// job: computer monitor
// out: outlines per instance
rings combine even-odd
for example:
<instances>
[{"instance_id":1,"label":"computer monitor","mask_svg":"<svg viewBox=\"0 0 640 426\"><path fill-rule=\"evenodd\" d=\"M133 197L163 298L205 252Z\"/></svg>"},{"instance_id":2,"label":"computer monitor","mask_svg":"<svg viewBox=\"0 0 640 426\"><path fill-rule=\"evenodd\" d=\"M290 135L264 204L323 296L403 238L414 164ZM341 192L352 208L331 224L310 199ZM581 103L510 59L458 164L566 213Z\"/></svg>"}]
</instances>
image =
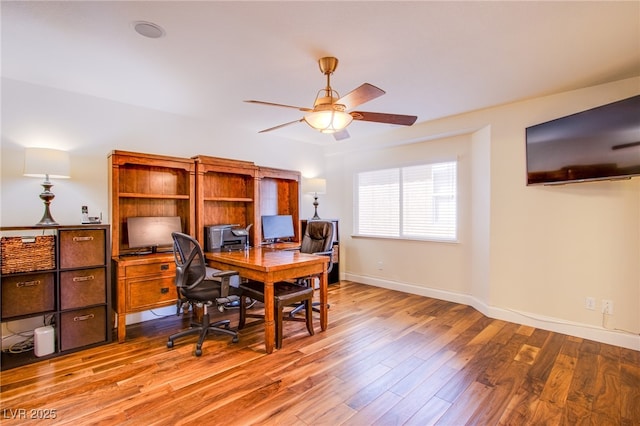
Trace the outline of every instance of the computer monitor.
<instances>
[{"instance_id":1,"label":"computer monitor","mask_svg":"<svg viewBox=\"0 0 640 426\"><path fill-rule=\"evenodd\" d=\"M161 246L161 251L171 251L173 246L172 232L182 232L180 216L173 217L127 217L127 224L128 246L132 249L136 248L147 249L152 253L156 253Z\"/></svg>"},{"instance_id":2,"label":"computer monitor","mask_svg":"<svg viewBox=\"0 0 640 426\"><path fill-rule=\"evenodd\" d=\"M262 236L264 240L271 242L276 242L280 240L285 240L294 237L295 235L292 215L264 215L262 218Z\"/></svg>"}]
</instances>

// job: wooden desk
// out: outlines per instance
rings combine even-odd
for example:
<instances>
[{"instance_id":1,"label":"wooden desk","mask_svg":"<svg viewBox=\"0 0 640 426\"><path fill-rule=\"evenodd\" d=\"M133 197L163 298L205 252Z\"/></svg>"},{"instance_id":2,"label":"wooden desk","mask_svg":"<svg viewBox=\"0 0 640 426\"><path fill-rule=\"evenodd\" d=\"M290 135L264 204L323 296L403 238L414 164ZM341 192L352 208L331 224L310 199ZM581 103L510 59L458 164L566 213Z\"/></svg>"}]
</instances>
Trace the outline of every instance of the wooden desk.
<instances>
[{"instance_id":1,"label":"wooden desk","mask_svg":"<svg viewBox=\"0 0 640 426\"><path fill-rule=\"evenodd\" d=\"M275 343L274 300L274 283L281 281L305 276L316 275L320 277L320 321L322 331L326 330L328 321L328 306L327 302L328 294L328 277L327 270L328 257L308 254L292 251L277 250L266 248L252 248L246 251L222 252L206 252L205 257L209 266L223 270L236 270L241 277L263 282L265 286L265 348L267 353L272 353Z\"/></svg>"},{"instance_id":2,"label":"wooden desk","mask_svg":"<svg viewBox=\"0 0 640 426\"><path fill-rule=\"evenodd\" d=\"M173 253L159 253L139 256L121 256L112 258L113 264L114 279L116 286L114 301L114 309L118 315L117 328L118 343L123 343L126 338L126 315L132 313L168 306L175 305L178 295L175 280L176 269Z\"/></svg>"}]
</instances>

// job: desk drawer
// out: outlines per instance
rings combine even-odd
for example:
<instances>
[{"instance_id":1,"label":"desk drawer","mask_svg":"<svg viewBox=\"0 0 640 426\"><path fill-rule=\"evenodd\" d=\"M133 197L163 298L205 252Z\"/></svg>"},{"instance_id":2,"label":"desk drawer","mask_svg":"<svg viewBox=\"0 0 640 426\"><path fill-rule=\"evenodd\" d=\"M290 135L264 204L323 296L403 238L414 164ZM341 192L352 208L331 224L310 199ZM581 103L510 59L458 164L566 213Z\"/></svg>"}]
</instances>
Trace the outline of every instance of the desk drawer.
<instances>
[{"instance_id":1,"label":"desk drawer","mask_svg":"<svg viewBox=\"0 0 640 426\"><path fill-rule=\"evenodd\" d=\"M163 304L167 305L177 300L177 290L175 284L175 276L168 277L154 277L135 279L128 279L126 286L127 295L126 300L126 305L127 312L132 311L136 311L155 308Z\"/></svg>"},{"instance_id":2,"label":"desk drawer","mask_svg":"<svg viewBox=\"0 0 640 426\"><path fill-rule=\"evenodd\" d=\"M106 280L104 268L77 270L61 272L60 276L61 308L63 310L83 307L93 305L102 304L106 302Z\"/></svg>"},{"instance_id":3,"label":"desk drawer","mask_svg":"<svg viewBox=\"0 0 640 426\"><path fill-rule=\"evenodd\" d=\"M131 265L125 267L125 274L127 278L148 276L149 275L158 275L158 274L175 276L175 261L168 261L166 262L162 262L139 265Z\"/></svg>"},{"instance_id":4,"label":"desk drawer","mask_svg":"<svg viewBox=\"0 0 640 426\"><path fill-rule=\"evenodd\" d=\"M66 312L60 315L61 319L60 329L61 337L61 350L63 351L105 341L106 339L106 307L103 306Z\"/></svg>"},{"instance_id":5,"label":"desk drawer","mask_svg":"<svg viewBox=\"0 0 640 426\"><path fill-rule=\"evenodd\" d=\"M2 319L24 315L55 310L55 280L54 273L41 273L16 276L6 276L2 277Z\"/></svg>"},{"instance_id":6,"label":"desk drawer","mask_svg":"<svg viewBox=\"0 0 640 426\"><path fill-rule=\"evenodd\" d=\"M60 231L60 266L62 269L104 265L106 260L105 253L105 231L98 229L92 229L88 230L76 230Z\"/></svg>"}]
</instances>

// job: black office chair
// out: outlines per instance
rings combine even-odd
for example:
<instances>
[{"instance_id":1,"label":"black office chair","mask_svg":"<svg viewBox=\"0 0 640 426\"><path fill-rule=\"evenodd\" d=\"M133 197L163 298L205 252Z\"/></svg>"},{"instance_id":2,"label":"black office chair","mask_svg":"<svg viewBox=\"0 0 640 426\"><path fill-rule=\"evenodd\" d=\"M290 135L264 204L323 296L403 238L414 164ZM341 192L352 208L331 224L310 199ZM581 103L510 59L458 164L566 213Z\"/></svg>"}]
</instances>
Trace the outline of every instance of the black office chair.
<instances>
[{"instance_id":1,"label":"black office chair","mask_svg":"<svg viewBox=\"0 0 640 426\"><path fill-rule=\"evenodd\" d=\"M331 272L333 265L332 255L333 253L333 223L329 221L317 220L310 220L307 224L301 243L300 252L327 256L330 258L327 269L327 274ZM297 284L313 288L315 277L302 277L297 280ZM298 304L288 315L293 316L305 308L305 304ZM313 302L312 306L319 306L319 302ZM319 309L314 307L313 310L319 313Z\"/></svg>"},{"instance_id":2,"label":"black office chair","mask_svg":"<svg viewBox=\"0 0 640 426\"><path fill-rule=\"evenodd\" d=\"M188 302L194 309L202 305L203 309L201 322L191 321L190 328L169 336L167 343L167 348L172 348L174 344L174 339L193 334L199 335L199 339L196 345L195 355L199 357L202 353L202 345L206 337L211 333L219 333L231 335L233 344L238 341L238 333L230 328L230 320L222 320L211 323L208 309L215 304L225 303L229 295L239 292L230 283L232 277L238 277L237 271L220 271L206 266L203 252L199 243L192 237L183 233L173 232L172 236L174 241L174 255L176 266L176 284L179 296L178 307Z\"/></svg>"}]
</instances>

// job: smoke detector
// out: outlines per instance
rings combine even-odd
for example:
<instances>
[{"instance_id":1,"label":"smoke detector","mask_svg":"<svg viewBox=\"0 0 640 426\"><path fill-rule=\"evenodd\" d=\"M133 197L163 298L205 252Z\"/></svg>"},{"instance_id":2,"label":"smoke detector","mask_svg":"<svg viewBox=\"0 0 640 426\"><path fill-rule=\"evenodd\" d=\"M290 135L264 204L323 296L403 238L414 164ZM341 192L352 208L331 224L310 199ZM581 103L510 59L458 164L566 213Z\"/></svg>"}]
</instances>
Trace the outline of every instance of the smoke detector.
<instances>
[{"instance_id":1,"label":"smoke detector","mask_svg":"<svg viewBox=\"0 0 640 426\"><path fill-rule=\"evenodd\" d=\"M145 21L137 21L132 24L136 32L141 35L148 38L154 38L154 39L163 37L167 34L164 29L158 25L154 23Z\"/></svg>"}]
</instances>

